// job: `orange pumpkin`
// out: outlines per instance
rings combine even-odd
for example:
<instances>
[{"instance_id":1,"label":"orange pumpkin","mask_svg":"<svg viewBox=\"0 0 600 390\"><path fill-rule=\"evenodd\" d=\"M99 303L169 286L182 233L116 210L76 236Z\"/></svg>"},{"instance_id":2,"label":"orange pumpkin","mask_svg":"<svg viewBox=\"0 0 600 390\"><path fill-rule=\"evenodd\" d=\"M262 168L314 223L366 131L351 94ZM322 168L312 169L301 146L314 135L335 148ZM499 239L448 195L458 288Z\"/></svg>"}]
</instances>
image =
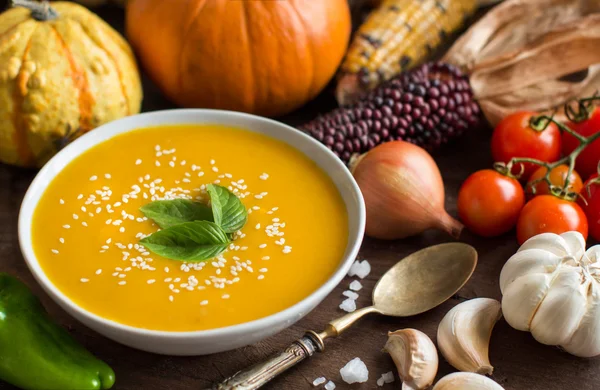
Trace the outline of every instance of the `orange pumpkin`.
<instances>
[{"instance_id":1,"label":"orange pumpkin","mask_svg":"<svg viewBox=\"0 0 600 390\"><path fill-rule=\"evenodd\" d=\"M273 116L285 114L301 106L316 96L333 76L342 59L348 44L351 28L350 14L347 0L295 0L273 1L249 0L180 0L176 1L154 0L129 0L127 4L126 28L127 36L148 73L170 99L182 106L228 109Z\"/></svg>"}]
</instances>

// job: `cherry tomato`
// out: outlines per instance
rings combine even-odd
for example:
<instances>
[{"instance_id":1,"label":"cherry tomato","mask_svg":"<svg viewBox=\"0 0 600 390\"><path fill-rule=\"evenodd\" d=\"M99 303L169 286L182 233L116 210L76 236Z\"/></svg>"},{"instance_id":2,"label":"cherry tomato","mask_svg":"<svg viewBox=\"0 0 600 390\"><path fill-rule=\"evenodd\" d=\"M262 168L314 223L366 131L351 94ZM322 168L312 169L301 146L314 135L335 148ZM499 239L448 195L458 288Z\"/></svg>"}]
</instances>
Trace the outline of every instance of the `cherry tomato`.
<instances>
[{"instance_id":1,"label":"cherry tomato","mask_svg":"<svg viewBox=\"0 0 600 390\"><path fill-rule=\"evenodd\" d=\"M585 180L597 172L600 159L600 139L598 139L591 144L577 157L576 164L577 170ZM582 136L588 137L600 131L600 107L596 107L588 120L580 123L569 123L568 126ZM563 148L565 155L571 153L580 143L575 137L568 133L563 132Z\"/></svg>"},{"instance_id":2,"label":"cherry tomato","mask_svg":"<svg viewBox=\"0 0 600 390\"><path fill-rule=\"evenodd\" d=\"M528 126L532 116L539 115L533 112L517 112L506 117L498 124L493 133L491 146L494 160L498 162L509 162L512 158L521 157L534 158L546 162L554 162L560 158L561 148L561 136L558 127L551 122L544 131L537 131ZM529 163L525 163L522 179L527 180L532 173L537 169L537 165ZM515 166L513 173L519 173L521 168Z\"/></svg>"},{"instance_id":3,"label":"cherry tomato","mask_svg":"<svg viewBox=\"0 0 600 390\"><path fill-rule=\"evenodd\" d=\"M589 233L595 240L600 241L600 181L591 182L599 177L597 173L591 177L585 184L581 194L585 200L585 203L581 198L578 202L584 211L588 219L589 225Z\"/></svg>"},{"instance_id":4,"label":"cherry tomato","mask_svg":"<svg viewBox=\"0 0 600 390\"><path fill-rule=\"evenodd\" d=\"M517 223L517 237L519 244L522 244L530 238L539 234L549 232L559 234L569 231L579 231L587 240L588 232L588 222L586 216L581 208L577 203L566 200L550 195L537 196L527 203L522 210Z\"/></svg>"},{"instance_id":5,"label":"cherry tomato","mask_svg":"<svg viewBox=\"0 0 600 390\"><path fill-rule=\"evenodd\" d=\"M566 165L559 165L551 170L549 178L553 186L561 188L564 186L568 173L569 167ZM581 178L577 172L573 171L570 179L570 183L567 189L568 192L576 193L580 193L583 187L583 183ZM529 185L536 180L543 178L547 172L547 168L541 167L530 176L527 187L528 193L533 188ZM535 195L545 195L551 193L548 185L546 181L541 181L535 185Z\"/></svg>"},{"instance_id":6,"label":"cherry tomato","mask_svg":"<svg viewBox=\"0 0 600 390\"><path fill-rule=\"evenodd\" d=\"M460 218L468 229L478 235L486 237L498 236L512 229L516 224L519 214L525 203L525 197L523 189L517 180L493 170L481 170L468 177L461 187L458 198L458 210Z\"/></svg>"}]
</instances>

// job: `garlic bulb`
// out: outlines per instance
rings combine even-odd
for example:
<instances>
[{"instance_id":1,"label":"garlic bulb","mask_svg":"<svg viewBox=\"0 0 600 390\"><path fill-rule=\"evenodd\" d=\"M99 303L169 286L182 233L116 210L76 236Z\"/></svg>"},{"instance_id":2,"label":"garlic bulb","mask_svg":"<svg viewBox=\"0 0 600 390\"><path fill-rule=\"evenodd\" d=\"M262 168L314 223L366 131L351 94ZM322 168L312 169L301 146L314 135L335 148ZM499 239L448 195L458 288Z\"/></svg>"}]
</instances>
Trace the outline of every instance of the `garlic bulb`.
<instances>
[{"instance_id":1,"label":"garlic bulb","mask_svg":"<svg viewBox=\"0 0 600 390\"><path fill-rule=\"evenodd\" d=\"M494 381L482 375L465 372L459 372L457 373L450 374L444 377L434 386L433 390L504 390L503 387L498 384Z\"/></svg>"},{"instance_id":2,"label":"garlic bulb","mask_svg":"<svg viewBox=\"0 0 600 390\"><path fill-rule=\"evenodd\" d=\"M592 357L600 354L600 245L585 251L585 240L579 232L568 232L560 235L546 233L535 236L525 242L503 267L500 277L500 287L503 295L502 308L505 319L513 328L524 331L529 331L537 341L544 344L560 346L568 352L578 357Z\"/></svg>"},{"instance_id":3,"label":"garlic bulb","mask_svg":"<svg viewBox=\"0 0 600 390\"><path fill-rule=\"evenodd\" d=\"M397 367L399 375L403 382L402 390L419 390L429 388L433 382L437 373L438 367L438 357L436 348L434 344L428 336L422 332L415 329L405 329L394 332L390 332L388 340L384 348L385 351L389 353Z\"/></svg>"},{"instance_id":4,"label":"garlic bulb","mask_svg":"<svg viewBox=\"0 0 600 390\"><path fill-rule=\"evenodd\" d=\"M458 370L490 375L494 370L489 360L489 343L493 327L502 316L500 302L487 298L476 298L462 303L456 306L448 312L441 322L438 328L437 340L441 353L450 364Z\"/></svg>"}]
</instances>

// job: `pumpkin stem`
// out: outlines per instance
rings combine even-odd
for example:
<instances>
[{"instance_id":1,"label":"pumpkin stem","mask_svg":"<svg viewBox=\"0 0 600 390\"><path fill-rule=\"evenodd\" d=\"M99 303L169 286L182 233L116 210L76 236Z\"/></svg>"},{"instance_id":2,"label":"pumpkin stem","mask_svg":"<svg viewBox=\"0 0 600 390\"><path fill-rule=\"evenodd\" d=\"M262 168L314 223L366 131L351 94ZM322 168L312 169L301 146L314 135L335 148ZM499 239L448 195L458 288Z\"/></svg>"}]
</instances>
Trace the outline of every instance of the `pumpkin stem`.
<instances>
[{"instance_id":1,"label":"pumpkin stem","mask_svg":"<svg viewBox=\"0 0 600 390\"><path fill-rule=\"evenodd\" d=\"M47 21L57 19L59 15L57 11L51 7L49 2L46 0L40 2L32 0L11 0L12 7L23 7L28 9L31 11L31 15L35 20L42 21Z\"/></svg>"}]
</instances>

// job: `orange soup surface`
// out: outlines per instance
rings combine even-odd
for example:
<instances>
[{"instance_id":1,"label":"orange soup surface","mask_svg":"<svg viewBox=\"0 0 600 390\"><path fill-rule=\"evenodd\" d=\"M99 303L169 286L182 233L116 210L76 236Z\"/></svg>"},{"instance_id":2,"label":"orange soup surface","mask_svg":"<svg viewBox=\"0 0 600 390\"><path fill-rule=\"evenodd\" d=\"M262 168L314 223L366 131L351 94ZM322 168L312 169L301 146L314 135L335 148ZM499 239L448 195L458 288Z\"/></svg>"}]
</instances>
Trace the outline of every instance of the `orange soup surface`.
<instances>
[{"instance_id":1,"label":"orange soup surface","mask_svg":"<svg viewBox=\"0 0 600 390\"><path fill-rule=\"evenodd\" d=\"M241 129L210 125L166 126L141 129L117 136L87 151L70 163L52 182L43 195L35 211L32 226L34 250L44 271L57 288L80 306L102 317L124 324L153 330L186 331L210 329L237 324L265 317L294 305L312 293L328 279L339 265L347 243L347 213L342 199L334 184L318 166L296 149L270 137ZM157 231L158 227L138 210L153 200L185 198L203 202L209 201L204 187L211 182L227 187L239 197L249 212L247 222L221 258L200 262L185 262L159 257L139 244L140 238Z\"/></svg>"}]
</instances>

